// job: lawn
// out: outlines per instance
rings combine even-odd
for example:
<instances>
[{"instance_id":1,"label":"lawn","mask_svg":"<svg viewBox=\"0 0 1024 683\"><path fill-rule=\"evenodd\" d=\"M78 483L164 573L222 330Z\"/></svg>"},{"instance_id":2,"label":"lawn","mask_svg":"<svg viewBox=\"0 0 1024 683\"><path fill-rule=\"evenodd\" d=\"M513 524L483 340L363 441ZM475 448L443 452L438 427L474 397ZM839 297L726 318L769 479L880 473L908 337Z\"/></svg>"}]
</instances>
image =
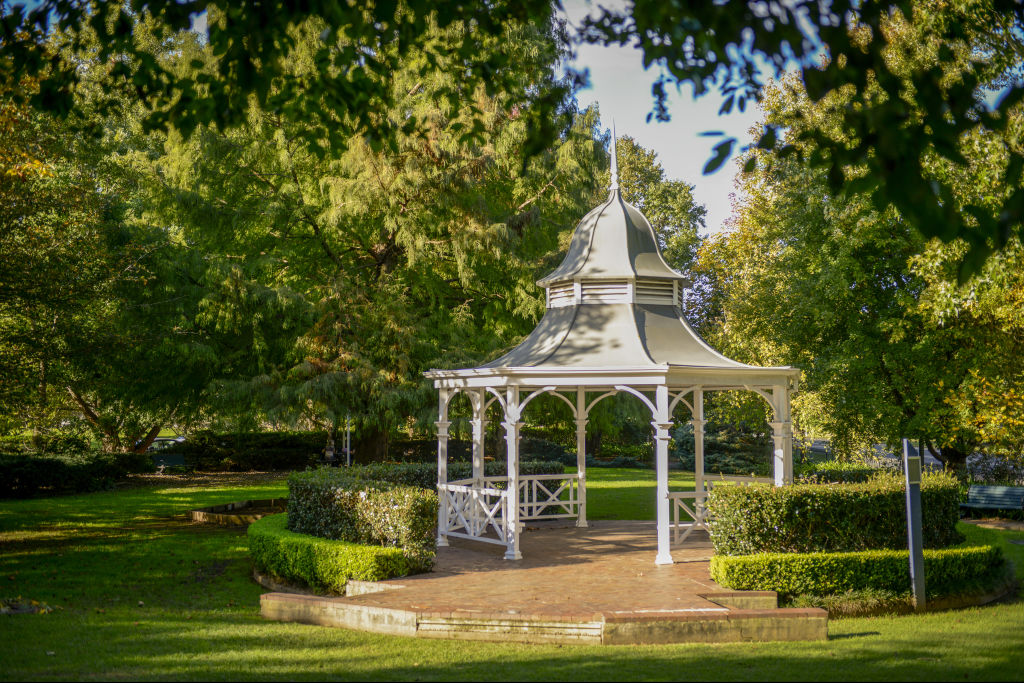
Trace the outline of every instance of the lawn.
<instances>
[{"instance_id":1,"label":"lawn","mask_svg":"<svg viewBox=\"0 0 1024 683\"><path fill-rule=\"evenodd\" d=\"M944 613L831 621L829 642L609 647L567 647L408 639L311 626L265 622L258 616L259 587L250 581L244 532L186 523L184 513L194 507L249 498L271 498L286 492L282 480L259 483L156 486L105 493L0 503L0 597L34 599L54 607L51 614L0 616L0 679L242 679L493 680L529 679L898 680L1020 680L1024 635L1024 601ZM646 470L589 470L589 512L592 518L652 518L654 474ZM973 540L1001 543L1020 571L1024 563L1024 534L970 528L966 529ZM686 485L682 477L672 479L674 488Z\"/></svg>"}]
</instances>

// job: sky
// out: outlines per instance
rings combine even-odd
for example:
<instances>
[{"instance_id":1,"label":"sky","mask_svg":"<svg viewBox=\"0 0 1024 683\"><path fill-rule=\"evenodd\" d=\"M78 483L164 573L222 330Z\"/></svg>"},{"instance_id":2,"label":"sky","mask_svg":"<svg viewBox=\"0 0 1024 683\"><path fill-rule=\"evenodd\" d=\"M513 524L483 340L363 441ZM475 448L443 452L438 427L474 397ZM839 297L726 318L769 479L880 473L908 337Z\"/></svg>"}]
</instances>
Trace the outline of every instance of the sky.
<instances>
[{"instance_id":1,"label":"sky","mask_svg":"<svg viewBox=\"0 0 1024 683\"><path fill-rule=\"evenodd\" d=\"M678 179L694 185L694 198L707 207L707 232L717 232L731 213L731 196L734 192L733 180L737 167L733 159L714 173L705 177L701 172L718 138L699 136L703 131L721 131L738 139L738 147L751 143L750 128L758 122L760 113L756 106L748 106L745 114L735 110L731 114L718 116L721 98L715 91L695 101L689 91L689 85L679 94L670 87L669 122L645 121L653 105L651 86L658 74L657 67L644 71L641 50L627 47L586 45L577 47L575 68L589 68L591 85L577 94L581 108L597 101L603 126L610 129L613 118L618 136L629 135L644 147L655 151L669 179ZM564 0L565 12L570 24L575 24L598 6L588 0ZM603 5L621 7L621 3L602 0Z\"/></svg>"}]
</instances>

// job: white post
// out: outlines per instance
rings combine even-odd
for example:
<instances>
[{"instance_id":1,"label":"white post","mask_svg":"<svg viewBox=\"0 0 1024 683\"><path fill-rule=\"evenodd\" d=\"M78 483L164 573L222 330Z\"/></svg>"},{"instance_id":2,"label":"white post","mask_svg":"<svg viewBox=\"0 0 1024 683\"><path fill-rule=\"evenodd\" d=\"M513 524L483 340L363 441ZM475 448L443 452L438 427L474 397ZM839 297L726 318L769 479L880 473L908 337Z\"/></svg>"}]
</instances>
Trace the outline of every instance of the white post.
<instances>
[{"instance_id":1,"label":"white post","mask_svg":"<svg viewBox=\"0 0 1024 683\"><path fill-rule=\"evenodd\" d=\"M792 445L792 424L790 420L789 392L786 386L775 386L773 390L773 398L774 420L771 424L773 432L773 472L776 486L781 486L793 483Z\"/></svg>"},{"instance_id":2,"label":"white post","mask_svg":"<svg viewBox=\"0 0 1024 683\"><path fill-rule=\"evenodd\" d=\"M447 419L449 394L449 390L442 387L439 391L439 418L436 424L438 436L438 499L439 503L438 516L438 523L437 546L441 547L448 546L447 533L448 507L447 502L447 492L441 488L447 483L447 465L448 431L450 423Z\"/></svg>"},{"instance_id":3,"label":"white post","mask_svg":"<svg viewBox=\"0 0 1024 683\"><path fill-rule=\"evenodd\" d=\"M351 466L352 462L351 441L351 425L350 416L346 415L346 435L345 440L346 462L346 466Z\"/></svg>"},{"instance_id":4,"label":"white post","mask_svg":"<svg viewBox=\"0 0 1024 683\"><path fill-rule=\"evenodd\" d=\"M473 435L472 448L472 477L478 485L482 485L482 481L485 475L484 469L485 447L485 431L487 423L485 419L486 403L486 392L482 389L475 394L471 395L474 414L471 422Z\"/></svg>"},{"instance_id":5,"label":"white post","mask_svg":"<svg viewBox=\"0 0 1024 683\"><path fill-rule=\"evenodd\" d=\"M521 560L522 556L519 546L520 523L519 466L519 434L522 424L519 420L520 412L518 387L508 387L506 395L506 410L504 426L506 431L507 453L507 481L508 527L506 531L507 550L504 557L508 560Z\"/></svg>"},{"instance_id":6,"label":"white post","mask_svg":"<svg viewBox=\"0 0 1024 683\"><path fill-rule=\"evenodd\" d=\"M587 424L586 395L583 387L577 387L576 423L578 489L579 503L576 526L580 528L587 528L586 493L586 428Z\"/></svg>"},{"instance_id":7,"label":"white post","mask_svg":"<svg viewBox=\"0 0 1024 683\"><path fill-rule=\"evenodd\" d=\"M699 493L704 492L704 425L705 427L703 392L702 388L696 388L694 392L694 408L691 423L694 433L695 475L695 491Z\"/></svg>"},{"instance_id":8,"label":"white post","mask_svg":"<svg viewBox=\"0 0 1024 683\"><path fill-rule=\"evenodd\" d=\"M668 450L671 424L669 410L668 390L666 386L659 386L656 390L656 399L654 419L652 423L654 429L656 470L657 474L656 499L658 552L655 560L656 564L672 564L673 560L670 549L671 537L671 517L668 481Z\"/></svg>"}]
</instances>

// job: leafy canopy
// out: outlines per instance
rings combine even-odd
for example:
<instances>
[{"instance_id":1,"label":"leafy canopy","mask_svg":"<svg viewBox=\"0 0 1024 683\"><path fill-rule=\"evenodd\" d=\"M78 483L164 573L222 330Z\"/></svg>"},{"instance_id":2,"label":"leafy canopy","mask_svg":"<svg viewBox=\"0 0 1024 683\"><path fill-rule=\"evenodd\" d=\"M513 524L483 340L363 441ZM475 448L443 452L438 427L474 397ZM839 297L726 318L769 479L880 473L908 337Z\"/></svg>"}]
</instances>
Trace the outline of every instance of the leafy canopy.
<instances>
[{"instance_id":1,"label":"leafy canopy","mask_svg":"<svg viewBox=\"0 0 1024 683\"><path fill-rule=\"evenodd\" d=\"M724 114L763 97L766 70L777 76L794 67L816 103L832 93L849 92L849 106L837 112L840 137L806 121L799 136L816 144L810 153L782 134L789 122L768 122L755 147L799 155L825 171L833 193L855 180L855 191L869 191L880 208L892 206L923 236L966 240L962 278L977 271L984 259L1020 231L1024 191L1011 191L993 214L974 203L956 207L950 184L928 175L925 157L933 152L962 167L966 162L957 142L968 131L983 133L1005 131L1009 112L1024 94L1019 77L1024 6L1013 0L957 0L953 2L798 0L787 2L666 3L659 0L637 0L621 10L602 8L568 36L579 42L634 45L643 51L645 65L656 66L653 118L668 119L667 87L690 84L696 96L718 90ZM375 150L384 144L394 150L400 133L425 135L430 125L414 115L393 117L396 96L386 77L413 64L422 76L437 68L458 70L461 76L436 94L454 107L466 107L474 121L461 135L479 140L482 115L470 95L480 86L488 93L525 94L507 54L482 49L489 38L508 38L507 29L519 22L548 25L553 6L546 0L429 3L419 0L354 3L315 2L298 4L207 0L133 0L126 4L46 0L33 9L4 4L0 55L15 83L23 75L40 76L40 90L30 98L36 106L62 113L75 108L76 60L50 51L46 37L55 29L81 49L86 29L99 35L97 58L110 66L107 86L111 94L129 92L149 105L146 126L189 133L204 122L227 126L244 121L250 96L263 108L309 124L303 134L314 147L342 146L355 134L364 136ZM165 35L186 29L194 17L206 12L209 42L219 59L213 71L184 74L167 69L133 38L134 17L150 17ZM524 150L529 157L552 145L568 121L555 115L569 88L567 83L539 98L529 112ZM917 47L893 41L888 25L896 18L912 22L940 53L937 63L898 62ZM287 67L300 48L295 29L313 17L323 24L313 56L317 70L299 76ZM1005 185L1017 187L1024 168L1024 151L1007 144L1007 163L998 171ZM719 141L706 171L720 167L734 153L736 139ZM991 107L983 86L992 84L1002 92ZM456 31L455 40L437 41L435 29ZM967 50L968 57L951 70L946 64ZM849 167L866 166L868 173L853 176Z\"/></svg>"}]
</instances>

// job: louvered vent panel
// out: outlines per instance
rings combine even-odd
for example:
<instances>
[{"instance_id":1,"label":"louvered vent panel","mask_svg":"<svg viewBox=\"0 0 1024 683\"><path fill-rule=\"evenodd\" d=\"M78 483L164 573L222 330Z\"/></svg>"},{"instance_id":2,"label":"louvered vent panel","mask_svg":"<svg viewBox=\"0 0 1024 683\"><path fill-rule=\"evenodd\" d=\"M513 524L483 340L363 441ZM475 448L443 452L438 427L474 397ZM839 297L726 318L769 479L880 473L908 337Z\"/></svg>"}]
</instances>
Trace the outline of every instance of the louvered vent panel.
<instances>
[{"instance_id":1,"label":"louvered vent panel","mask_svg":"<svg viewBox=\"0 0 1024 683\"><path fill-rule=\"evenodd\" d=\"M582 283L582 301L584 304L593 303L628 303L629 299L628 295L629 291L627 282L625 280L608 281L586 282Z\"/></svg>"},{"instance_id":2,"label":"louvered vent panel","mask_svg":"<svg viewBox=\"0 0 1024 683\"><path fill-rule=\"evenodd\" d=\"M558 307L569 306L574 304L574 287L572 283L567 284L553 285L548 289L549 307L553 308Z\"/></svg>"},{"instance_id":3,"label":"louvered vent panel","mask_svg":"<svg viewBox=\"0 0 1024 683\"><path fill-rule=\"evenodd\" d=\"M637 303L648 304L675 305L674 289L672 281L646 280L638 280L635 285L635 299Z\"/></svg>"}]
</instances>

